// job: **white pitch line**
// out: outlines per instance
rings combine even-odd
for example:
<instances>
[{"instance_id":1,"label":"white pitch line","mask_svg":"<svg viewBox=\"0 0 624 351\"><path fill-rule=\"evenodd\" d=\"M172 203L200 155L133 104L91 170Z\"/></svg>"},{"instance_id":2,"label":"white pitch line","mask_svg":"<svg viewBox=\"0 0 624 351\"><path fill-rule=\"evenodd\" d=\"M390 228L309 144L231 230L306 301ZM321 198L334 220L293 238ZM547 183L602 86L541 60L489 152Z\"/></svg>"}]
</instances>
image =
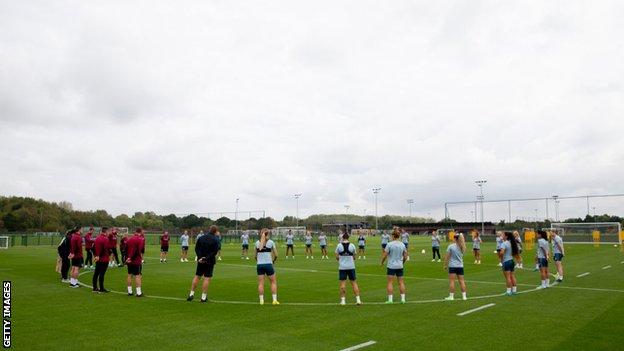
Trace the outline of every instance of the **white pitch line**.
<instances>
[{"instance_id":1,"label":"white pitch line","mask_svg":"<svg viewBox=\"0 0 624 351\"><path fill-rule=\"evenodd\" d=\"M590 274L590 272L586 272L581 274L580 274L576 276L578 278L586 276Z\"/></svg>"},{"instance_id":2,"label":"white pitch line","mask_svg":"<svg viewBox=\"0 0 624 351\"><path fill-rule=\"evenodd\" d=\"M457 316L462 316L475 312L488 308L495 306L495 303L491 303L463 312L457 314Z\"/></svg>"},{"instance_id":3,"label":"white pitch line","mask_svg":"<svg viewBox=\"0 0 624 351\"><path fill-rule=\"evenodd\" d=\"M360 349L371 345L376 344L376 341L371 340L357 345L356 345L340 350L341 351L351 351Z\"/></svg>"},{"instance_id":4,"label":"white pitch line","mask_svg":"<svg viewBox=\"0 0 624 351\"><path fill-rule=\"evenodd\" d=\"M612 266L610 265L608 265L601 268L604 270L612 268Z\"/></svg>"}]
</instances>

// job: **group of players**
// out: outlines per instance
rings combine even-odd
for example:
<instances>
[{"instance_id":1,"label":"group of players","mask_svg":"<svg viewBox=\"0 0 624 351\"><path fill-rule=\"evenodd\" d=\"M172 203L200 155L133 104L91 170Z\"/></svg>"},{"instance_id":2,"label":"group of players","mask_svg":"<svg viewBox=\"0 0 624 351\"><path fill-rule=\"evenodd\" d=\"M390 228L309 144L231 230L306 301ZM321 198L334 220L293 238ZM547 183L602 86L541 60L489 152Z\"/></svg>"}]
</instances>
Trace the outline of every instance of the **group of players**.
<instances>
[{"instance_id":1,"label":"group of players","mask_svg":"<svg viewBox=\"0 0 624 351\"><path fill-rule=\"evenodd\" d=\"M137 298L144 296L141 287L142 265L144 261L145 237L142 228L137 228L131 236L122 235L120 247L122 261L117 258L117 229L103 228L95 239L92 227L83 238L78 227L67 232L59 247L62 281L70 283L70 287L77 288L79 271L85 263L83 259L83 244L87 253L87 267L95 269L92 281L93 292L100 293L109 292L104 287L104 277L108 267L126 265L128 270L127 281L128 296L134 295L133 280ZM386 265L387 285L387 303L393 303L394 283L398 284L402 304L406 302L406 289L404 281L404 263L409 260L409 233L395 226L391 235L384 232L381 236L381 265ZM198 284L203 277L201 302L207 302L208 287L212 278L216 261L220 260L221 240L220 232L216 226L211 226L207 234L201 233L196 238L195 249L197 265L187 300L192 302ZM360 234L357 239L357 247L349 241L349 234L343 233L333 255L338 262L340 305L346 305L346 280L350 281L357 305L363 304L356 278L355 259L366 259L366 237ZM275 242L271 238L271 231L265 228L261 230L259 238L255 243L255 253L259 303L264 305L264 294L265 278L269 280L273 305L280 305L277 296L277 279L273 265L278 258ZM522 243L518 234L513 232L497 232L497 252L507 288L506 295L518 294L514 272L515 267L522 268ZM444 259L444 267L449 276L449 295L445 300L454 300L455 282L459 283L463 301L468 299L464 277L464 255L466 248L464 234L457 233L448 247ZM549 238L552 242L554 258L557 268L557 281L563 281L563 268L561 262L564 255L563 239L554 232L551 237L544 231L539 231L536 254L536 270L540 270L541 280L540 289L549 287L548 262L550 258ZM437 232L433 231L431 235L433 261L441 261L440 248L441 240ZM473 232L472 245L476 265L481 263L480 251L482 240L478 232ZM170 237L166 231L160 238L161 249L160 262L167 262ZM188 262L189 236L186 231L179 237L182 250L180 262ZM290 230L286 235L286 258L294 259L294 245L295 237ZM241 258L248 260L250 236L244 232L241 236ZM328 239L322 232L318 238L321 249L321 259L328 259ZM304 237L307 258L313 258L312 245L312 235L308 232ZM71 278L67 281L67 273L71 264Z\"/></svg>"}]
</instances>

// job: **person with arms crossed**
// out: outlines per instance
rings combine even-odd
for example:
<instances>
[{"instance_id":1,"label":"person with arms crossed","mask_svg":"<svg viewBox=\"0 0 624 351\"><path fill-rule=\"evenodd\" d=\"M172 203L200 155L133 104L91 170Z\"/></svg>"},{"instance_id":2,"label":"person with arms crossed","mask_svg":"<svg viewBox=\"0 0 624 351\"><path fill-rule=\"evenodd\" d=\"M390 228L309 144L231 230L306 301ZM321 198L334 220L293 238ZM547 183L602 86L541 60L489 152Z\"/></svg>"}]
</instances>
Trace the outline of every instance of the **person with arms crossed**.
<instances>
[{"instance_id":1,"label":"person with arms crossed","mask_svg":"<svg viewBox=\"0 0 624 351\"><path fill-rule=\"evenodd\" d=\"M480 253L482 240L478 231L474 231L473 236L473 245L472 243L473 252L475 259L474 263L477 264L481 264L481 257Z\"/></svg>"},{"instance_id":2,"label":"person with arms crossed","mask_svg":"<svg viewBox=\"0 0 624 351\"><path fill-rule=\"evenodd\" d=\"M263 228L261 231L259 240L255 244L256 251L255 256L257 263L258 289L259 299L260 305L264 305L264 287L265 275L269 278L271 287L272 299L272 305L279 305L277 298L277 284L275 271L273 266L278 257L275 244L270 238L270 232L267 228Z\"/></svg>"},{"instance_id":3,"label":"person with arms crossed","mask_svg":"<svg viewBox=\"0 0 624 351\"><path fill-rule=\"evenodd\" d=\"M548 236L547 232L543 230L538 230L538 236L536 252L536 262L540 271L541 283L538 288L540 289L549 288L549 281L548 262L550 259L550 250L548 240Z\"/></svg>"},{"instance_id":4,"label":"person with arms crossed","mask_svg":"<svg viewBox=\"0 0 624 351\"><path fill-rule=\"evenodd\" d=\"M556 232L553 232L553 235L551 236L553 249L553 260L555 264L557 270L557 274L556 281L558 282L562 282L564 277L564 273L562 263L563 258L565 253L563 241L562 237Z\"/></svg>"},{"instance_id":5,"label":"person with arms crossed","mask_svg":"<svg viewBox=\"0 0 624 351\"><path fill-rule=\"evenodd\" d=\"M362 258L365 259L366 259L365 252L366 242L366 238L363 234L359 234L358 237L358 259Z\"/></svg>"},{"instance_id":6,"label":"person with arms crossed","mask_svg":"<svg viewBox=\"0 0 624 351\"><path fill-rule=\"evenodd\" d=\"M85 260L85 267L92 269L94 268L93 261L93 255L94 247L93 247L95 239L93 237L94 232L94 228L90 227L87 233L85 234L84 239L84 243L85 249L87 256Z\"/></svg>"},{"instance_id":7,"label":"person with arms crossed","mask_svg":"<svg viewBox=\"0 0 624 351\"><path fill-rule=\"evenodd\" d=\"M505 239L501 245L501 251L503 264L502 268L504 277L505 277L507 290L505 294L509 296L517 294L516 278L515 277L514 270L515 266L514 257L518 255L519 247L518 249L518 244L512 232L504 232L504 239Z\"/></svg>"},{"instance_id":8,"label":"person with arms crossed","mask_svg":"<svg viewBox=\"0 0 624 351\"><path fill-rule=\"evenodd\" d=\"M142 270L143 256L142 252L144 249L144 237L141 235L143 232L142 228L136 228L133 235L127 242L128 256L126 260L128 276L127 277L127 285L128 297L133 295L132 277L134 279L136 290L136 297L143 297L142 288Z\"/></svg>"},{"instance_id":9,"label":"person with arms crossed","mask_svg":"<svg viewBox=\"0 0 624 351\"><path fill-rule=\"evenodd\" d=\"M96 293L102 292L106 293L109 291L104 288L104 277L108 267L110 253L108 249L108 228L104 226L101 230L100 234L95 240L94 247L95 257L94 255L95 265L95 270L92 278L92 282L93 292Z\"/></svg>"},{"instance_id":10,"label":"person with arms crossed","mask_svg":"<svg viewBox=\"0 0 624 351\"><path fill-rule=\"evenodd\" d=\"M249 260L248 252L249 250L249 239L250 237L248 232L244 231L241 235L241 259L244 259Z\"/></svg>"},{"instance_id":11,"label":"person with arms crossed","mask_svg":"<svg viewBox=\"0 0 624 351\"><path fill-rule=\"evenodd\" d=\"M188 232L187 233L186 229L180 237L181 249L181 255L180 262L188 262L189 237Z\"/></svg>"},{"instance_id":12,"label":"person with arms crossed","mask_svg":"<svg viewBox=\"0 0 624 351\"><path fill-rule=\"evenodd\" d=\"M432 249L432 258L431 262L435 262L436 256L437 253L438 261L439 263L441 261L440 250L440 239L438 235L437 231L433 230L431 235Z\"/></svg>"},{"instance_id":13,"label":"person with arms crossed","mask_svg":"<svg viewBox=\"0 0 624 351\"><path fill-rule=\"evenodd\" d=\"M286 239L286 250L285 259L288 259L288 255L289 251L290 251L292 259L294 259L294 235L293 235L291 230L288 230L288 231L285 237Z\"/></svg>"},{"instance_id":14,"label":"person with arms crossed","mask_svg":"<svg viewBox=\"0 0 624 351\"><path fill-rule=\"evenodd\" d=\"M404 264L407 260L407 249L404 244L400 241L401 232L398 227L394 227L392 235L392 241L388 243L382 254L381 265L387 260L387 293L388 297L387 304L393 304L393 284L395 277L398 281L401 299L401 303L406 303L405 293L406 295L406 289L404 281Z\"/></svg>"},{"instance_id":15,"label":"person with arms crossed","mask_svg":"<svg viewBox=\"0 0 624 351\"><path fill-rule=\"evenodd\" d=\"M170 239L169 234L166 230L161 237L160 235L160 244L161 248L160 249L160 262L162 263L166 263L167 261L167 257L169 249L169 243Z\"/></svg>"},{"instance_id":16,"label":"person with arms crossed","mask_svg":"<svg viewBox=\"0 0 624 351\"><path fill-rule=\"evenodd\" d=\"M216 256L221 248L221 244L217 237L219 231L217 227L213 225L210 228L208 234L203 235L197 239L195 246L195 251L198 258L195 275L193 278L190 292L187 301L193 301L195 290L200 279L203 275L202 293L200 302L204 303L207 302L207 294L211 278L213 277L214 266L216 263Z\"/></svg>"},{"instance_id":17,"label":"person with arms crossed","mask_svg":"<svg viewBox=\"0 0 624 351\"><path fill-rule=\"evenodd\" d=\"M312 249L312 242L313 238L310 232L308 230L305 235L304 237L305 241L305 247L306 259L309 259L311 256L311 259L314 259Z\"/></svg>"},{"instance_id":18,"label":"person with arms crossed","mask_svg":"<svg viewBox=\"0 0 624 351\"><path fill-rule=\"evenodd\" d=\"M321 232L318 237L320 247L322 255L321 259L328 259L327 250L327 236L322 232Z\"/></svg>"},{"instance_id":19,"label":"person with arms crossed","mask_svg":"<svg viewBox=\"0 0 624 351\"><path fill-rule=\"evenodd\" d=\"M355 245L349 242L349 234L343 234L341 243L339 243L335 251L335 257L339 264L339 279L340 301L340 305L346 305L346 282L347 277L351 283L356 300L356 305L361 305L360 292L356 279L355 262L355 256L356 250Z\"/></svg>"},{"instance_id":20,"label":"person with arms crossed","mask_svg":"<svg viewBox=\"0 0 624 351\"><path fill-rule=\"evenodd\" d=\"M454 300L455 286L455 280L459 281L463 301L467 299L466 287L464 278L463 255L465 251L465 242L463 234L459 233L454 235L454 243L450 244L447 249L444 262L444 270L448 269L449 277L449 296L444 299L450 301Z\"/></svg>"},{"instance_id":21,"label":"person with arms crossed","mask_svg":"<svg viewBox=\"0 0 624 351\"><path fill-rule=\"evenodd\" d=\"M61 260L60 275L61 273L61 283L70 283L69 276L69 271L71 266L71 262L69 258L71 251L71 241L73 230L68 230L63 238L59 244L57 248L58 255Z\"/></svg>"},{"instance_id":22,"label":"person with arms crossed","mask_svg":"<svg viewBox=\"0 0 624 351\"><path fill-rule=\"evenodd\" d=\"M78 283L78 279L79 271L82 267L84 263L83 255L83 251L82 238L80 232L80 228L74 228L72 234L70 244L70 253L68 257L71 261L71 270L70 287L75 288L81 287Z\"/></svg>"}]
</instances>

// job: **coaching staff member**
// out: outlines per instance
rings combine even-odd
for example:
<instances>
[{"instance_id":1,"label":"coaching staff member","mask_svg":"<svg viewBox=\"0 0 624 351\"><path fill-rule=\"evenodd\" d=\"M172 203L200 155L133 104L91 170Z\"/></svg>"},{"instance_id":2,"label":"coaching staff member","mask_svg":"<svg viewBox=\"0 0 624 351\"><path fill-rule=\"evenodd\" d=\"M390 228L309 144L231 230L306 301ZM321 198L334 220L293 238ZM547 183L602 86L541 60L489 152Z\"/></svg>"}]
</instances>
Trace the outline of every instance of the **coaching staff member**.
<instances>
[{"instance_id":1,"label":"coaching staff member","mask_svg":"<svg viewBox=\"0 0 624 351\"><path fill-rule=\"evenodd\" d=\"M216 235L220 233L217 227L213 225L210 228L208 234L198 237L195 248L196 255L198 258L196 272L192 282L190 293L186 301L193 301L195 290L201 276L203 276L203 278L201 302L207 302L207 292L210 281L213 275L213 270L216 263L215 257L221 248L220 242Z\"/></svg>"}]
</instances>

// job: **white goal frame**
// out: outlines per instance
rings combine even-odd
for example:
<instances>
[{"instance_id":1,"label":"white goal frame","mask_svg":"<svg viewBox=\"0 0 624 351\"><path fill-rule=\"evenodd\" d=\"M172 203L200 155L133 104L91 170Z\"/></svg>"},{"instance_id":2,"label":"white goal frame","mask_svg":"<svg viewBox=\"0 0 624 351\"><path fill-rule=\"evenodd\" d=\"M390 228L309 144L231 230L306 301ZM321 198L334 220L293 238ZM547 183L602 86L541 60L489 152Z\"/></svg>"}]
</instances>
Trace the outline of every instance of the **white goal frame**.
<instances>
[{"instance_id":1,"label":"white goal frame","mask_svg":"<svg viewBox=\"0 0 624 351\"><path fill-rule=\"evenodd\" d=\"M566 243L606 244L613 244L618 243L622 246L622 241L620 233L622 232L621 223L617 222L583 222L581 223L552 223L550 228L546 229L549 230L556 231L560 233ZM603 236L606 233L601 232L601 239L598 243L590 240L586 241L566 241L566 229L570 229L575 228L589 230L595 229L598 227L613 227L617 228L617 232L615 235L616 240L607 241L603 241Z\"/></svg>"},{"instance_id":2,"label":"white goal frame","mask_svg":"<svg viewBox=\"0 0 624 351\"><path fill-rule=\"evenodd\" d=\"M8 236L0 236L0 245L0 249L8 249L10 245L10 237ZM6 243L3 245L1 244L2 242L1 238L2 239L5 239L4 243Z\"/></svg>"},{"instance_id":3,"label":"white goal frame","mask_svg":"<svg viewBox=\"0 0 624 351\"><path fill-rule=\"evenodd\" d=\"M290 227L277 227L271 230L273 236L279 240L284 239L289 230L291 230L294 235L295 239L302 239L307 232L307 228L304 226L294 226Z\"/></svg>"}]
</instances>

